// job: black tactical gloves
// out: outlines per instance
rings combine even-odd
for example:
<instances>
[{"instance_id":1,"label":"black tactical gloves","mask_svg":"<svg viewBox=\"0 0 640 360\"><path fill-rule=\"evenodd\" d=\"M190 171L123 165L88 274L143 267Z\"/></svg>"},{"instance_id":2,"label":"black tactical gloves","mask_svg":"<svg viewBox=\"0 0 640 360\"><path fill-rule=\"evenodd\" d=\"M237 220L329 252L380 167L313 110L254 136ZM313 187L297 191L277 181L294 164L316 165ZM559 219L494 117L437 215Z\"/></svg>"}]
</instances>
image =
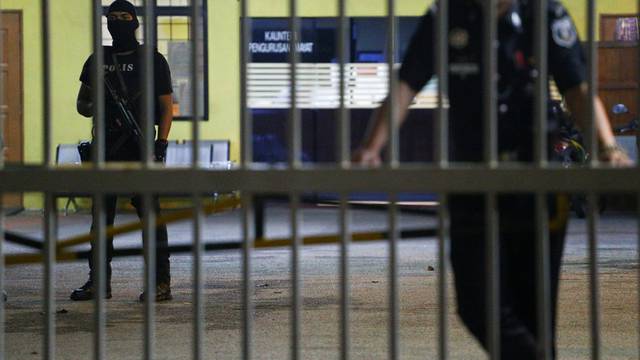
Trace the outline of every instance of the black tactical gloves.
<instances>
[{"instance_id":1,"label":"black tactical gloves","mask_svg":"<svg viewBox=\"0 0 640 360\"><path fill-rule=\"evenodd\" d=\"M168 145L168 141L163 139L159 139L155 141L154 152L155 160L159 162L164 162L166 159L167 149Z\"/></svg>"}]
</instances>

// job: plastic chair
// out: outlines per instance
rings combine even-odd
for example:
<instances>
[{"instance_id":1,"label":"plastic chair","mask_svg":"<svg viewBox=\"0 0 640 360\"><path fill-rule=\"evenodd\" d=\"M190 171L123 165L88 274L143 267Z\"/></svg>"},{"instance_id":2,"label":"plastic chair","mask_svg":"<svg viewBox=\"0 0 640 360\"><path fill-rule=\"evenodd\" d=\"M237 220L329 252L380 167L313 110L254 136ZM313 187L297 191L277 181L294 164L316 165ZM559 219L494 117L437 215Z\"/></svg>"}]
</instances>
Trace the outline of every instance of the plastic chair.
<instances>
[{"instance_id":1,"label":"plastic chair","mask_svg":"<svg viewBox=\"0 0 640 360\"><path fill-rule=\"evenodd\" d=\"M81 163L81 159L78 150L77 144L59 144L56 149L56 164L59 166L79 166ZM68 214L70 206L72 203L76 211L78 210L78 205L74 196L68 196L67 201L65 205L64 211L64 215L67 216Z\"/></svg>"},{"instance_id":2,"label":"plastic chair","mask_svg":"<svg viewBox=\"0 0 640 360\"><path fill-rule=\"evenodd\" d=\"M190 144L186 143L178 144L174 143L170 143L167 149L167 155L165 165L168 167L186 167L192 165L192 149ZM207 168L211 161L212 148L210 144L200 144L199 149L199 165Z\"/></svg>"}]
</instances>

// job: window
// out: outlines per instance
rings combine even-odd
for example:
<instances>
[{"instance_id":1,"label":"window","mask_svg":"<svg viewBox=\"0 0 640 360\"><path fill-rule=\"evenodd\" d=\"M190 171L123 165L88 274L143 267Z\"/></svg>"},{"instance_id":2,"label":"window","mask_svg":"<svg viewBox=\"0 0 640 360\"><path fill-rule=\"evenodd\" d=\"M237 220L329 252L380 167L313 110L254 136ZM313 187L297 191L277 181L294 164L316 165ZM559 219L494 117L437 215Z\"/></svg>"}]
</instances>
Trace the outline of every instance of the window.
<instances>
[{"instance_id":1,"label":"window","mask_svg":"<svg viewBox=\"0 0 640 360\"><path fill-rule=\"evenodd\" d=\"M191 43L191 9L189 0L156 0L157 43L155 45L160 53L164 55L168 62L171 70L174 94L174 119L179 120L189 119L193 113L191 106L191 80L190 75ZM197 74L201 85L198 91L200 111L204 119L208 119L208 85L207 28L206 1L203 1L204 5L200 40L202 44L201 48L203 52L200 56L200 67ZM143 0L130 0L137 8L138 17L140 22L140 27L137 32L138 40L142 42L144 31L144 15ZM107 20L103 17L103 45L111 45L112 40L107 28ZM102 0L103 10L105 15L112 0Z\"/></svg>"}]
</instances>

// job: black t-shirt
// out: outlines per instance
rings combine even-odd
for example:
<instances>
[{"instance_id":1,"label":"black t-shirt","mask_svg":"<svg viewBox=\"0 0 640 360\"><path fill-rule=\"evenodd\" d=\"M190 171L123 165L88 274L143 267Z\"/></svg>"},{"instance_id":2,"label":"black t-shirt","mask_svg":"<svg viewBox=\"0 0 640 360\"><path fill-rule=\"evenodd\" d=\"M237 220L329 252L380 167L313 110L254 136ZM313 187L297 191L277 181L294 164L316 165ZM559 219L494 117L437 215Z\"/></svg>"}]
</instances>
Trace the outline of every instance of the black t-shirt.
<instances>
[{"instance_id":1,"label":"black t-shirt","mask_svg":"<svg viewBox=\"0 0 640 360\"><path fill-rule=\"evenodd\" d=\"M481 161L483 152L483 38L483 25L482 8L477 2L470 0L451 0L448 33L450 124L450 155L452 161ZM530 161L533 153L533 94L535 81L533 47L533 23L532 6L521 0L505 15L499 19L498 30L498 136L500 153L515 153L519 161ZM580 84L585 78L585 59L574 24L565 8L557 0L550 0L548 10L548 62L550 75L555 81L560 91L563 92ZM400 78L416 91L420 90L434 74L435 64L436 4L423 17L412 39L400 71Z\"/></svg>"},{"instance_id":2,"label":"black t-shirt","mask_svg":"<svg viewBox=\"0 0 640 360\"><path fill-rule=\"evenodd\" d=\"M105 76L117 89L120 96L126 95L130 102L132 110L137 121L141 124L141 117L143 113L143 101L142 88L144 55L142 46L133 51L124 53L114 53L111 47L104 47L104 62ZM167 95L173 92L169 65L163 55L156 51L154 58L154 79L156 110L156 124L159 120L160 108L158 96ZM114 127L114 122L120 115L108 91L105 86L105 110L108 127ZM92 88L92 77L94 54L85 61L79 81ZM118 72L121 76L121 81Z\"/></svg>"}]
</instances>

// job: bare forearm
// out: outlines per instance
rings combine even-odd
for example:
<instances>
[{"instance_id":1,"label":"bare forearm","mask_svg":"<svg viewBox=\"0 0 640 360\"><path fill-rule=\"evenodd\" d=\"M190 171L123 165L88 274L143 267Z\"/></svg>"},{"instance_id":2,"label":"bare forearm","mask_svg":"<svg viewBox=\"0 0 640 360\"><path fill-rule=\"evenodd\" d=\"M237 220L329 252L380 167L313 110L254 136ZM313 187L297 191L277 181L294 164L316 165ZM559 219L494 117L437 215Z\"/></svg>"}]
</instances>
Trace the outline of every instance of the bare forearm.
<instances>
[{"instance_id":1,"label":"bare forearm","mask_svg":"<svg viewBox=\"0 0 640 360\"><path fill-rule=\"evenodd\" d=\"M389 96L379 108L374 111L370 124L365 135L365 139L362 146L366 148L378 150L382 149L388 141L389 134L388 127L388 122L391 98ZM400 127L404 121L408 112L408 107L416 94L405 82L401 82L394 94L393 107L395 113L394 117Z\"/></svg>"},{"instance_id":2,"label":"bare forearm","mask_svg":"<svg viewBox=\"0 0 640 360\"><path fill-rule=\"evenodd\" d=\"M158 100L161 105L160 122L158 128L158 134L157 139L162 140L167 140L169 135L173 118L173 102L172 95L169 94L160 96Z\"/></svg>"},{"instance_id":3,"label":"bare forearm","mask_svg":"<svg viewBox=\"0 0 640 360\"><path fill-rule=\"evenodd\" d=\"M586 84L582 84L567 91L565 95L565 99L569 108L574 115L575 120L580 127L584 129L588 124L589 119L588 106L589 98ZM606 110L600 98L597 95L594 99L594 124L596 133L601 146L605 147L615 145L616 142Z\"/></svg>"},{"instance_id":4,"label":"bare forearm","mask_svg":"<svg viewBox=\"0 0 640 360\"><path fill-rule=\"evenodd\" d=\"M161 118L160 122L158 126L158 132L157 139L161 139L164 140L168 139L168 138L170 131L173 117L171 113L164 111L161 117Z\"/></svg>"}]
</instances>

